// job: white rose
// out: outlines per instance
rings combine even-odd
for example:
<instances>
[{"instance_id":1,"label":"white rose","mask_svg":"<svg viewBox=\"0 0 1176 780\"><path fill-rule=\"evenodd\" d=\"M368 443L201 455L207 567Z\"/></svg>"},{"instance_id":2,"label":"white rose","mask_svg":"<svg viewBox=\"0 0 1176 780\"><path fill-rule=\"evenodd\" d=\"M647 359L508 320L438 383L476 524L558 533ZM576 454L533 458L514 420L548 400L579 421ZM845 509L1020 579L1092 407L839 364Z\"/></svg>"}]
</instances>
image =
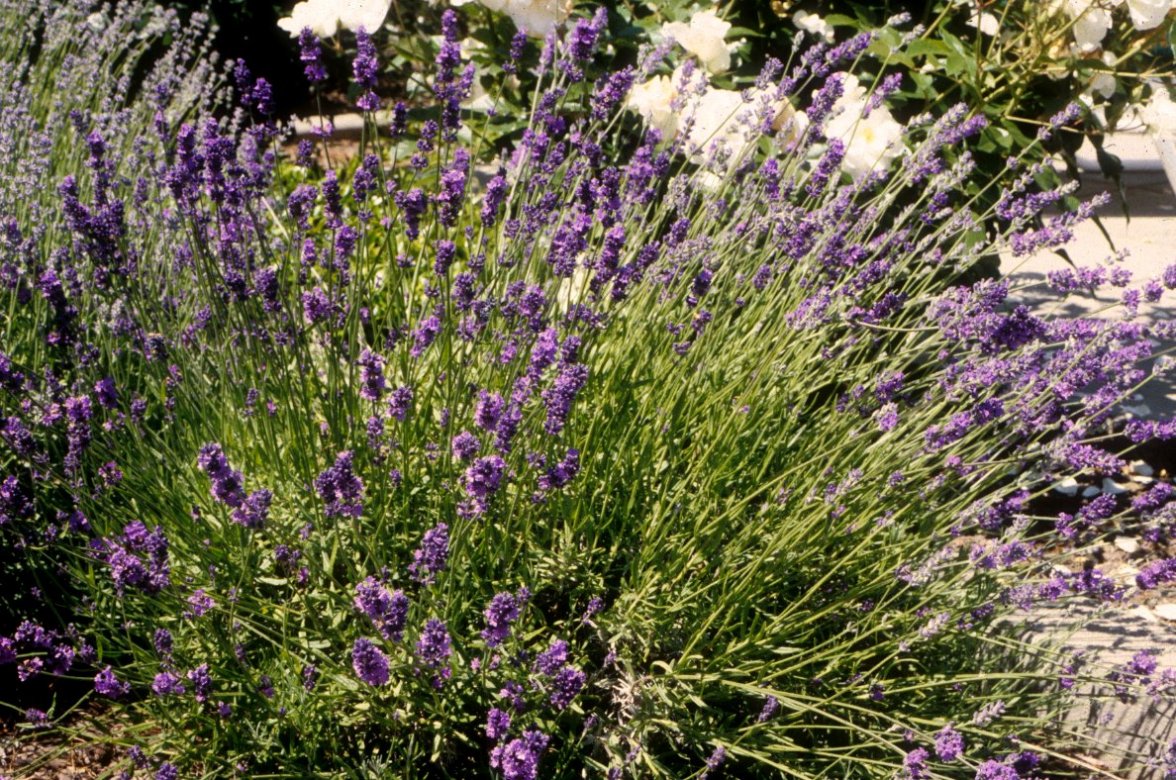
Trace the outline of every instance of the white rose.
<instances>
[{"instance_id":1,"label":"white rose","mask_svg":"<svg viewBox=\"0 0 1176 780\"><path fill-rule=\"evenodd\" d=\"M341 3L336 0L305 0L294 6L290 16L279 19L278 25L295 37L305 28L310 28L313 33L320 37L329 37L335 34L340 26L355 31L361 28L373 33L381 27L391 5L391 0L349 0Z\"/></svg>"},{"instance_id":2,"label":"white rose","mask_svg":"<svg viewBox=\"0 0 1176 780\"><path fill-rule=\"evenodd\" d=\"M308 0L296 4L293 8L290 16L279 19L277 23L280 28L287 31L291 36L297 37L304 28L309 28L313 34L321 38L329 37L334 35L338 26L338 15L334 9L320 1L312 0Z\"/></svg>"},{"instance_id":3,"label":"white rose","mask_svg":"<svg viewBox=\"0 0 1176 780\"><path fill-rule=\"evenodd\" d=\"M775 98L775 91L752 88L744 93L711 88L700 71L695 71L687 80L681 67L671 76L658 76L631 88L625 106L641 115L648 125L659 130L664 140L673 140L684 124L689 123L689 131L685 141L696 162L705 162L720 148L732 165L740 159L749 141L759 136L766 119L785 142L798 139L807 127L807 115L795 110L787 98Z\"/></svg>"},{"instance_id":4,"label":"white rose","mask_svg":"<svg viewBox=\"0 0 1176 780\"><path fill-rule=\"evenodd\" d=\"M734 90L712 89L691 102L688 116L692 119L686 141L691 150L697 149L704 158L709 157L712 150L721 147L734 157L743 149L742 126L737 120L744 103L742 95Z\"/></svg>"},{"instance_id":5,"label":"white rose","mask_svg":"<svg viewBox=\"0 0 1176 780\"><path fill-rule=\"evenodd\" d=\"M296 38L304 28L310 28L313 33L321 38L334 36L339 26L357 32L361 27L370 33L376 32L383 24L393 0L304 0L293 7L290 16L279 19L278 26Z\"/></svg>"},{"instance_id":6,"label":"white rose","mask_svg":"<svg viewBox=\"0 0 1176 780\"><path fill-rule=\"evenodd\" d=\"M518 28L525 30L530 35L537 37L545 37L566 20L570 12L569 3L564 0L507 0L504 10L512 19Z\"/></svg>"},{"instance_id":7,"label":"white rose","mask_svg":"<svg viewBox=\"0 0 1176 780\"><path fill-rule=\"evenodd\" d=\"M1111 74L1103 72L1099 72L1094 74L1091 80L1090 87L1093 92L1100 95L1105 98L1110 98L1114 95L1116 88L1117 81Z\"/></svg>"},{"instance_id":8,"label":"white rose","mask_svg":"<svg viewBox=\"0 0 1176 780\"><path fill-rule=\"evenodd\" d=\"M854 179L858 179L876 169L886 169L904 150L902 142L904 129L885 106L876 106L867 117L863 117L866 104L865 91L852 74L843 74L844 93L833 106L833 115L826 125L825 132L828 137L841 140L846 146L841 168Z\"/></svg>"},{"instance_id":9,"label":"white rose","mask_svg":"<svg viewBox=\"0 0 1176 780\"><path fill-rule=\"evenodd\" d=\"M1067 13L1074 21L1073 32L1080 53L1090 53L1100 48L1102 42L1112 25L1112 18L1110 10L1094 5L1092 0L1065 0L1064 7Z\"/></svg>"},{"instance_id":10,"label":"white rose","mask_svg":"<svg viewBox=\"0 0 1176 780\"><path fill-rule=\"evenodd\" d=\"M807 115L796 112L787 99L775 97L774 90L762 90L754 88L743 93L730 90L710 89L701 96L693 99L683 113L691 119L687 147L695 161L702 164L718 156L725 158L728 168L732 168L744 158L751 144L763 134L765 122L786 142L798 139L807 126Z\"/></svg>"},{"instance_id":11,"label":"white rose","mask_svg":"<svg viewBox=\"0 0 1176 780\"><path fill-rule=\"evenodd\" d=\"M833 42L835 33L832 26L817 14L801 10L793 14L792 19L793 23L797 28L815 36L822 38L827 42Z\"/></svg>"},{"instance_id":12,"label":"white rose","mask_svg":"<svg viewBox=\"0 0 1176 780\"><path fill-rule=\"evenodd\" d=\"M627 98L627 107L641 115L649 126L660 131L663 139L670 140L676 135L678 124L672 105L676 92L675 85L669 76L655 76L650 80L632 87Z\"/></svg>"},{"instance_id":13,"label":"white rose","mask_svg":"<svg viewBox=\"0 0 1176 780\"><path fill-rule=\"evenodd\" d=\"M724 21L713 11L699 11L692 16L689 23L671 22L663 25L661 31L663 36L672 38L688 52L695 55L710 73L722 73L730 67L730 52L724 41L724 36L731 27L730 23Z\"/></svg>"},{"instance_id":14,"label":"white rose","mask_svg":"<svg viewBox=\"0 0 1176 780\"><path fill-rule=\"evenodd\" d=\"M542 38L562 24L570 14L571 4L570 0L478 0L480 4L492 11L504 13L510 17L517 27L532 36ZM450 0L451 5L463 5L474 0Z\"/></svg>"},{"instance_id":15,"label":"white rose","mask_svg":"<svg viewBox=\"0 0 1176 780\"><path fill-rule=\"evenodd\" d=\"M1132 22L1136 30L1144 31L1153 29L1161 24L1171 9L1172 5L1171 0L1126 0Z\"/></svg>"},{"instance_id":16,"label":"white rose","mask_svg":"<svg viewBox=\"0 0 1176 780\"><path fill-rule=\"evenodd\" d=\"M339 14L339 24L346 29L357 31L362 28L369 33L374 33L381 28L392 4L392 0L351 0L347 2L335 3Z\"/></svg>"},{"instance_id":17,"label":"white rose","mask_svg":"<svg viewBox=\"0 0 1176 780\"><path fill-rule=\"evenodd\" d=\"M1000 29L999 21L996 16L988 12L975 13L968 19L967 24L972 27L977 29L983 34L990 36L995 36L999 33Z\"/></svg>"}]
</instances>

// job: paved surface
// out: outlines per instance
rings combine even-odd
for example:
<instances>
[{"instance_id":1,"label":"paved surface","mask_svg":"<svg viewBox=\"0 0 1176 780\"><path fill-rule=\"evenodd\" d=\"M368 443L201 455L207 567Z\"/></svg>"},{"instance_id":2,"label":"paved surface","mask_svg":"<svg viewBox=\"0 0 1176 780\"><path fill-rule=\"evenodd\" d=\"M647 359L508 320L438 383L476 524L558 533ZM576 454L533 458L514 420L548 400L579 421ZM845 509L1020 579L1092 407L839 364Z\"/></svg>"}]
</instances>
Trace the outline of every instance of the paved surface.
<instances>
[{"instance_id":1,"label":"paved surface","mask_svg":"<svg viewBox=\"0 0 1176 780\"><path fill-rule=\"evenodd\" d=\"M1128 169L1123 177L1127 207L1126 213L1115 186L1099 173L1092 149L1078 155L1084 171L1078 196L1087 198L1106 190L1116 197L1098 214L1101 226L1091 221L1077 227L1075 240L1065 249L1070 260L1079 265L1112 263L1118 250L1126 250L1126 256L1116 264L1131 270L1136 284L1161 275L1166 267L1176 262L1176 200L1151 137L1141 132L1111 138L1106 147L1121 157ZM1176 622L1161 618L1155 611L1138 603L1110 608L1075 601L1067 604L1037 606L1024 617L1020 638L1029 643L1085 652L1092 671L1124 666L1137 652L1146 651L1157 656L1159 669L1176 667ZM1064 729L1092 736L1106 747L1096 757L1103 774L1092 771L1090 777L1121 777L1136 780L1164 780L1162 761L1165 748L1176 735L1176 700L1149 697L1145 692L1121 702L1111 694L1110 686L1079 685L1074 689ZM1014 279L1019 299L1040 310L1106 317L1123 317L1114 289L1091 295L1073 295L1060 302L1043 287L1046 272L1068 266L1067 260L1055 252L1042 252L1026 258L1002 257L1002 270ZM1156 383L1135 400L1141 414L1168 415L1176 413L1176 388L1165 389ZM1140 310L1141 319L1159 320L1176 318L1176 295ZM1130 584L1133 569L1107 572ZM1174 594L1160 594L1171 601Z\"/></svg>"},{"instance_id":2,"label":"paved surface","mask_svg":"<svg viewBox=\"0 0 1176 780\"><path fill-rule=\"evenodd\" d=\"M1112 193L1113 201L1099 212L1098 220L1106 235L1093 220L1076 227L1074 240L1064 249L1070 260L1079 266L1112 262L1118 250L1126 250L1126 257L1115 265L1131 270L1136 284L1161 275L1166 267L1176 263L1176 198L1160 163L1159 156L1150 136L1143 133L1131 133L1113 137L1107 143L1107 149L1119 155L1130 169L1123 176L1127 208L1125 212L1115 186L1098 172L1092 150L1078 155L1085 170L1078 195L1085 199L1104 191ZM1060 303L1043 287L1046 272L1067 267L1067 260L1056 252L1041 252L1026 258L1002 257L1002 271L1011 275L1020 288L1018 293L1023 300L1044 310L1111 317L1123 317L1122 309L1115 306L1117 290L1107 290L1095 295L1072 295ZM1176 387L1162 388L1157 385L1145 389L1140 400L1156 415L1176 415ZM1166 299L1155 305L1143 305L1139 311L1142 318L1159 320L1176 319L1176 293L1169 292Z\"/></svg>"},{"instance_id":3,"label":"paved surface","mask_svg":"<svg viewBox=\"0 0 1176 780\"><path fill-rule=\"evenodd\" d=\"M1061 728L1071 733L1081 734L1084 744L1100 744L1105 748L1087 759L1104 773L1090 772L1090 777L1130 778L1134 780L1162 780L1166 777L1163 762L1166 747L1176 736L1176 703L1171 694L1154 696L1137 689L1122 699L1116 698L1110 684L1077 684L1067 696L1069 709ZM1089 602L1074 601L1064 604L1038 605L1026 617L1019 639L1034 644L1046 644L1085 654L1079 673L1104 675L1111 667L1121 667L1142 650L1156 656L1158 670L1176 667L1176 623L1159 619L1149 608L1138 606L1131 608L1105 607Z\"/></svg>"}]
</instances>

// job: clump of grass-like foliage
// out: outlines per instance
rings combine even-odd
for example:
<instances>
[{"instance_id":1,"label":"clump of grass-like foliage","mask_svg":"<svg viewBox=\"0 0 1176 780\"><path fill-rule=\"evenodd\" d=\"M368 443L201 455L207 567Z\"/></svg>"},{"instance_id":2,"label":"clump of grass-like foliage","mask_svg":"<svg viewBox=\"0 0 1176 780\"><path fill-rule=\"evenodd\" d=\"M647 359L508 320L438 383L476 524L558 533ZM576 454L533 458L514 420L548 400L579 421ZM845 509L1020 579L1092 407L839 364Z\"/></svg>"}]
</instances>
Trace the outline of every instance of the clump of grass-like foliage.
<instances>
[{"instance_id":1,"label":"clump of grass-like foliage","mask_svg":"<svg viewBox=\"0 0 1176 780\"><path fill-rule=\"evenodd\" d=\"M1037 600L1119 598L1123 588L1095 571L1068 573L1051 564L1105 526L1137 518L1166 534L1166 498L1134 506L1101 498L1053 524L1026 515L1032 497L1068 475L1114 471L1122 461L1097 443L1143 376L1157 329L1124 319L1041 318L1011 304L1006 280L961 281L980 256L1002 245L1019 254L1065 241L1072 216L1033 223L1050 201L1014 163L996 210L1005 231L991 238L955 186L970 174L967 140L982 126L962 109L905 130L910 150L895 169L850 179L822 130L870 36L766 67L758 85L703 139L645 132L623 108L629 86L664 67L655 51L641 66L586 84L582 68L600 42L601 15L546 41L529 129L502 163L482 168L459 107L470 85L450 11L433 77L437 106L423 120L368 128L358 162L339 171L280 160L266 83L237 66L235 119L216 118L197 86L210 78L184 29L131 3L116 12L9 0L0 5L5 88L0 91L1 535L24 582L0 642L2 671L29 682L57 675L84 679L133 727L121 733L128 772L193 776L716 777L1034 777L1047 762L1082 773L1091 744L1051 722L1071 673L1044 649L1026 654L1000 621ZM365 108L375 109L373 48L361 33L355 71ZM1124 294L1126 310L1176 287L1176 271ZM1172 436L1172 423L1132 423L1132 439ZM1100 282L1094 272L1053 279L1061 294ZM711 123L681 99L684 128ZM29 715L48 726L64 711ZM312 76L316 42L304 35Z\"/></svg>"}]
</instances>

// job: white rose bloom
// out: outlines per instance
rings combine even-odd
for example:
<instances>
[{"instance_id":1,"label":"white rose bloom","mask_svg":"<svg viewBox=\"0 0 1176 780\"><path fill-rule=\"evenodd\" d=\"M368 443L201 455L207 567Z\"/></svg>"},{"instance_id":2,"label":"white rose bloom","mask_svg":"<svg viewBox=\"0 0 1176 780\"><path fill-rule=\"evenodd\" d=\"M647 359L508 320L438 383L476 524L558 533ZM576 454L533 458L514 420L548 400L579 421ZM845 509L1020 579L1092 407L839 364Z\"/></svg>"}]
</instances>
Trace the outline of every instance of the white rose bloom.
<instances>
[{"instance_id":1,"label":"white rose bloom","mask_svg":"<svg viewBox=\"0 0 1176 780\"><path fill-rule=\"evenodd\" d=\"M656 76L641 84L635 85L630 89L626 105L643 117L649 126L660 131L663 139L670 140L677 134L678 121L671 105L677 92L673 79L667 76Z\"/></svg>"},{"instance_id":2,"label":"white rose bloom","mask_svg":"<svg viewBox=\"0 0 1176 780\"><path fill-rule=\"evenodd\" d=\"M972 27L978 29L982 34L994 37L999 34L1000 28L998 17L988 12L981 12L975 13L968 19L967 24Z\"/></svg>"},{"instance_id":3,"label":"white rose bloom","mask_svg":"<svg viewBox=\"0 0 1176 780\"><path fill-rule=\"evenodd\" d=\"M741 93L732 90L710 89L704 95L691 101L687 114L691 119L687 140L688 149L698 149L707 158L712 148L723 147L734 157L742 148L744 144L742 139L744 127L738 120L745 105Z\"/></svg>"},{"instance_id":4,"label":"white rose bloom","mask_svg":"<svg viewBox=\"0 0 1176 780\"><path fill-rule=\"evenodd\" d=\"M518 28L525 30L530 35L537 37L544 37L555 29L566 20L570 12L570 3L563 0L506 0L502 9L506 14L510 16ZM494 0L486 6L491 7Z\"/></svg>"},{"instance_id":5,"label":"white rose bloom","mask_svg":"<svg viewBox=\"0 0 1176 780\"><path fill-rule=\"evenodd\" d=\"M665 23L661 29L661 35L672 38L688 52L695 55L710 73L721 73L730 68L730 52L724 41L724 37L732 25L723 20L713 11L699 11L692 16L689 23L675 22Z\"/></svg>"},{"instance_id":6,"label":"white rose bloom","mask_svg":"<svg viewBox=\"0 0 1176 780\"><path fill-rule=\"evenodd\" d=\"M1090 84L1090 90L1094 93L1108 99L1112 97L1116 88L1116 79L1110 72L1095 72L1092 77ZM1113 68L1115 65L1115 56L1108 52L1103 55L1103 62Z\"/></svg>"},{"instance_id":7,"label":"white rose bloom","mask_svg":"<svg viewBox=\"0 0 1176 780\"><path fill-rule=\"evenodd\" d=\"M754 88L744 93L730 90L710 89L700 97L693 98L683 113L691 122L686 146L697 163L704 163L716 156L725 157L728 168L732 168L743 159L749 147L762 135L764 121L770 117L772 130L780 133L780 137L787 143L799 138L807 126L807 115L796 112L787 99L774 97L774 92Z\"/></svg>"},{"instance_id":8,"label":"white rose bloom","mask_svg":"<svg viewBox=\"0 0 1176 780\"><path fill-rule=\"evenodd\" d=\"M1103 72L1099 72L1094 74L1091 80L1090 87L1093 92L1105 98L1110 98L1114 95L1116 87L1116 80L1111 74Z\"/></svg>"},{"instance_id":9,"label":"white rose bloom","mask_svg":"<svg viewBox=\"0 0 1176 780\"><path fill-rule=\"evenodd\" d=\"M1100 48L1102 42L1112 25L1112 16L1109 9L1097 6L1090 0L1065 0L1064 7L1067 13L1074 21L1073 32L1079 52L1084 53L1090 53Z\"/></svg>"},{"instance_id":10,"label":"white rose bloom","mask_svg":"<svg viewBox=\"0 0 1176 780\"><path fill-rule=\"evenodd\" d=\"M833 106L833 115L825 127L827 137L840 139L846 146L842 167L852 178L858 179L876 169L886 169L904 150L902 140L904 129L885 106L875 107L866 118L862 116L866 106L865 91L853 74L843 74L844 93Z\"/></svg>"},{"instance_id":11,"label":"white rose bloom","mask_svg":"<svg viewBox=\"0 0 1176 780\"><path fill-rule=\"evenodd\" d=\"M1126 0L1131 20L1136 30L1143 31L1154 29L1163 22L1172 6L1171 0Z\"/></svg>"},{"instance_id":12,"label":"white rose bloom","mask_svg":"<svg viewBox=\"0 0 1176 780\"><path fill-rule=\"evenodd\" d=\"M729 163L734 164L741 158L749 142L759 136L765 119L771 118L771 128L786 142L798 139L807 127L807 116L802 112L797 112L787 99L774 97L774 90L751 89L743 92L710 88L703 73L696 70L687 81L680 66L672 76L657 76L630 89L626 106L642 116L649 126L660 131L664 140L672 140L688 122L690 128L684 143L696 162L702 163L711 158L712 153L722 149Z\"/></svg>"},{"instance_id":13,"label":"white rose bloom","mask_svg":"<svg viewBox=\"0 0 1176 780\"><path fill-rule=\"evenodd\" d=\"M819 15L801 10L793 14L792 19L793 23L798 29L823 39L827 42L833 42L835 34L833 27Z\"/></svg>"},{"instance_id":14,"label":"white rose bloom","mask_svg":"<svg viewBox=\"0 0 1176 780\"><path fill-rule=\"evenodd\" d=\"M304 28L310 28L313 33L321 38L334 36L339 26L354 31L362 28L371 33L377 31L383 24L393 0L304 0L293 7L290 16L279 19L278 26L296 38Z\"/></svg>"}]
</instances>

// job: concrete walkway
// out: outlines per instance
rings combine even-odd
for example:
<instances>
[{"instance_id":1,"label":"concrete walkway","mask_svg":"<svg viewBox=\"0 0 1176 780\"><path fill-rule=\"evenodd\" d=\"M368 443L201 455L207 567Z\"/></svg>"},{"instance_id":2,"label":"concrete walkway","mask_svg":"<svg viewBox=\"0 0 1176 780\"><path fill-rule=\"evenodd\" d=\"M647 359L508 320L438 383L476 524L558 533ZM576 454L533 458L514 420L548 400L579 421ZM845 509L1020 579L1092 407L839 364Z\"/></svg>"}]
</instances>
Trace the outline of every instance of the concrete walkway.
<instances>
[{"instance_id":1,"label":"concrete walkway","mask_svg":"<svg viewBox=\"0 0 1176 780\"><path fill-rule=\"evenodd\" d=\"M1134 285L1162 275L1166 267L1176 263L1176 199L1150 135L1136 131L1111 138L1106 147L1121 157L1128 168L1123 177L1128 208L1125 214L1115 185L1100 174L1092 148L1078 155L1084 171L1078 196L1086 200L1100 192L1110 192L1114 199L1098 215L1105 234L1094 221L1077 226L1075 239L1065 248L1070 260L1080 266L1110 263L1132 271ZM1024 616L1019 635L1023 641L1085 652L1089 671L1122 667L1140 650L1156 655L1160 669L1176 667L1176 624L1134 598L1120 606L1106 608L1083 602L1038 606ZM1107 748L1092 758L1105 774L1091 776L1162 780L1166 776L1163 761L1167 746L1176 735L1176 701L1141 694L1121 701L1110 695L1110 685L1080 685L1074 690L1064 729L1089 736ZM1116 318L1124 316L1122 307L1116 307L1119 290L1109 289L1094 295L1073 295L1060 302L1044 285L1048 271L1070 267L1065 258L1054 252L1041 252L1026 258L1002 257L1002 271L1012 277L1018 299L1042 311ZM1157 381L1132 402L1135 409L1143 416L1176 415L1176 387L1163 388ZM1176 294L1155 305L1142 305L1139 318L1154 321L1176 318ZM1128 585L1133 585L1133 567L1123 567L1106 573ZM1176 601L1176 593L1161 589L1151 595L1166 602ZM1120 249L1127 252L1121 262L1113 260Z\"/></svg>"},{"instance_id":2,"label":"concrete walkway","mask_svg":"<svg viewBox=\"0 0 1176 780\"><path fill-rule=\"evenodd\" d=\"M1162 275L1165 268L1176 263L1176 197L1160 164L1158 153L1150 136L1141 131L1109 137L1107 150L1119 155L1130 169L1123 176L1127 207L1126 214L1114 184L1099 173L1092 148L1079 153L1079 161L1084 169L1078 196L1086 200L1101 192L1111 192L1113 201L1099 212L1098 219L1107 234L1092 220L1076 227L1074 240L1064 248L1070 260L1081 267L1111 262L1119 250L1126 250L1126 257L1114 265L1131 270L1135 285ZM1002 272L1011 275L1021 300L1047 311L1114 317L1123 317L1122 307L1116 307L1118 289L1105 290L1096 295L1072 295L1059 304L1055 295L1044 287L1045 274L1050 271L1069 267L1066 259L1050 250L1024 258L1002 257ZM1166 391L1154 383L1138 398L1155 415L1176 415L1176 386ZM1166 321L1176 318L1176 293L1170 292L1159 304L1140 306L1140 318Z\"/></svg>"}]
</instances>

